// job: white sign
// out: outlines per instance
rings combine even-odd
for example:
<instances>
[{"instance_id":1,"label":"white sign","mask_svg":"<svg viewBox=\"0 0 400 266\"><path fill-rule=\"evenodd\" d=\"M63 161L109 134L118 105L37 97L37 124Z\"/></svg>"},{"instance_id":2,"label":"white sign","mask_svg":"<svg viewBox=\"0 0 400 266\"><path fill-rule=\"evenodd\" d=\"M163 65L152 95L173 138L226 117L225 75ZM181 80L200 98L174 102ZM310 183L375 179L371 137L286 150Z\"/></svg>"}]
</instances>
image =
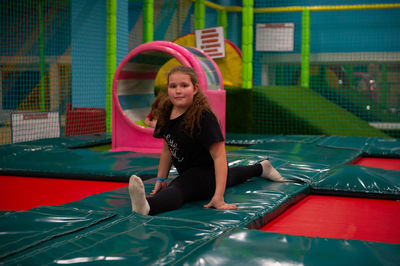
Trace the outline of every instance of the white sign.
<instances>
[{"instance_id":1,"label":"white sign","mask_svg":"<svg viewBox=\"0 0 400 266\"><path fill-rule=\"evenodd\" d=\"M225 45L224 30L222 26L216 27L203 29L195 31L196 43L196 48L200 49L209 55L213 59L225 57Z\"/></svg>"},{"instance_id":2,"label":"white sign","mask_svg":"<svg viewBox=\"0 0 400 266\"><path fill-rule=\"evenodd\" d=\"M59 112L39 112L37 113L13 113L11 118L12 126L12 138L14 143L29 141L46 138L51 138L60 137L60 133Z\"/></svg>"},{"instance_id":3,"label":"white sign","mask_svg":"<svg viewBox=\"0 0 400 266\"><path fill-rule=\"evenodd\" d=\"M256 51L294 51L294 23L269 23L267 24L256 24Z\"/></svg>"}]
</instances>

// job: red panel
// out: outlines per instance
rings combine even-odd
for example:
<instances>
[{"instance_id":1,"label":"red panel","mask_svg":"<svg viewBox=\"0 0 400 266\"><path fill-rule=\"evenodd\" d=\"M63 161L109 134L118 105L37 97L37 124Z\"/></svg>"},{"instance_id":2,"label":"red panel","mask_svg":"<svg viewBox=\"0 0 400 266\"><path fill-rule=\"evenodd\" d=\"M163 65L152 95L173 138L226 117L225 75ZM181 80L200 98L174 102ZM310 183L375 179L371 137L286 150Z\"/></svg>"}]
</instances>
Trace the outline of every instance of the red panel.
<instances>
[{"instance_id":1,"label":"red panel","mask_svg":"<svg viewBox=\"0 0 400 266\"><path fill-rule=\"evenodd\" d=\"M380 168L388 170L395 170L400 171L400 159L394 158L378 158L362 157L358 157L352 164L360 165L365 166L377 168Z\"/></svg>"},{"instance_id":2,"label":"red panel","mask_svg":"<svg viewBox=\"0 0 400 266\"><path fill-rule=\"evenodd\" d=\"M16 177L14 176L0 176L0 210L7 211L21 211L40 206L53 206L75 201L80 200L85 197L95 194L113 190L129 185L124 182L91 181L83 180L60 179L50 178Z\"/></svg>"},{"instance_id":3,"label":"red panel","mask_svg":"<svg viewBox=\"0 0 400 266\"><path fill-rule=\"evenodd\" d=\"M400 244L400 228L399 224L400 216L400 201L341 197L310 195L275 219L260 229L264 231L295 235L326 238L354 239L357 240L382 242Z\"/></svg>"},{"instance_id":4,"label":"red panel","mask_svg":"<svg viewBox=\"0 0 400 266\"><path fill-rule=\"evenodd\" d=\"M89 134L102 133L106 132L106 114L104 109L100 108L73 108L69 105L67 105L66 118L65 136L78 135L85 135Z\"/></svg>"}]
</instances>

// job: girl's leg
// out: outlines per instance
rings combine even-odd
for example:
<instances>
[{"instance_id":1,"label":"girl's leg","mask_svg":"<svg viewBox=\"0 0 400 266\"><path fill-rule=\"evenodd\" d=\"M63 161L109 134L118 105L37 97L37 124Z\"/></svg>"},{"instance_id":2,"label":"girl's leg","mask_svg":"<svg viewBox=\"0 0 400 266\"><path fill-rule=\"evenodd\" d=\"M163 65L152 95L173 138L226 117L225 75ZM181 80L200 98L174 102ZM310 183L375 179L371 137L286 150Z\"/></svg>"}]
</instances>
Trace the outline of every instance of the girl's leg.
<instances>
[{"instance_id":1,"label":"girl's leg","mask_svg":"<svg viewBox=\"0 0 400 266\"><path fill-rule=\"evenodd\" d=\"M215 190L215 178L213 169L195 168L188 170L183 174L175 178L167 188L150 197L143 197L144 193L144 187L132 182L129 187L131 198L133 211L140 212L138 213L153 215L164 212L174 210L179 208L186 202L211 198L212 194ZM137 210L143 209L147 210L146 205L148 203L149 209L146 214ZM140 179L138 180L131 177L132 180L142 183Z\"/></svg>"},{"instance_id":2,"label":"girl's leg","mask_svg":"<svg viewBox=\"0 0 400 266\"><path fill-rule=\"evenodd\" d=\"M150 214L151 215L176 209L180 207L183 203L183 198L182 193L178 186L170 185L165 189L157 193L155 196L146 198L144 187L143 183L141 179L135 175L132 175L129 181L129 192L132 206L132 210L141 214L146 215Z\"/></svg>"},{"instance_id":3,"label":"girl's leg","mask_svg":"<svg viewBox=\"0 0 400 266\"><path fill-rule=\"evenodd\" d=\"M179 186L173 185L169 185L167 188L159 192L153 196L147 198L147 200L150 206L150 210L149 215L154 215L160 213L174 210L179 208L183 205L184 201L184 198L182 194L183 194Z\"/></svg>"},{"instance_id":4,"label":"girl's leg","mask_svg":"<svg viewBox=\"0 0 400 266\"><path fill-rule=\"evenodd\" d=\"M159 213L177 209L183 205L183 203L195 200L201 200L211 198L215 189L215 178L213 169L194 168L189 170L182 175L173 180L169 186L164 190L159 192L153 197L146 198L143 184L140 178L134 175L130 178L129 185L129 190L132 206L132 210L145 215L149 214L153 215ZM254 165L230 167L228 171L227 187L234 186L244 182L248 179L255 176L260 176L275 181L284 181L281 175L272 166L268 160L266 160Z\"/></svg>"},{"instance_id":5,"label":"girl's leg","mask_svg":"<svg viewBox=\"0 0 400 266\"><path fill-rule=\"evenodd\" d=\"M262 174L262 167L260 163L257 163L257 164L245 166L239 166L229 167L228 172L227 185L225 186L229 187L237 185L242 183L252 177L259 176Z\"/></svg>"},{"instance_id":6,"label":"girl's leg","mask_svg":"<svg viewBox=\"0 0 400 266\"><path fill-rule=\"evenodd\" d=\"M230 167L228 172L227 187L234 186L241 183L245 182L249 178L257 176L272 180L273 181L284 181L282 177L279 173L271 164L268 159L261 162L247 166L240 166Z\"/></svg>"}]
</instances>

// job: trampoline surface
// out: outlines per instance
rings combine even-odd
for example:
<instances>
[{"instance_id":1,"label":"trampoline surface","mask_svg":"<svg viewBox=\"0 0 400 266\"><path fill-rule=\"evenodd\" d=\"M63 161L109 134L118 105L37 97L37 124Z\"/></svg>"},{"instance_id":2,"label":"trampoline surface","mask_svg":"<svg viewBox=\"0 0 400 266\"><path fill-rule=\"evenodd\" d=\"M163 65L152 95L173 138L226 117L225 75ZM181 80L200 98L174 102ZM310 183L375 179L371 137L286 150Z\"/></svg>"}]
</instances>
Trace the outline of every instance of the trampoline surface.
<instances>
[{"instance_id":1,"label":"trampoline surface","mask_svg":"<svg viewBox=\"0 0 400 266\"><path fill-rule=\"evenodd\" d=\"M357 159L356 159L354 163L355 164L369 167L378 168L389 170L393 170L400 171L400 159L396 158L383 158L365 157L361 157Z\"/></svg>"},{"instance_id":2,"label":"trampoline surface","mask_svg":"<svg viewBox=\"0 0 400 266\"><path fill-rule=\"evenodd\" d=\"M387 243L400 244L400 228L398 225L400 218L400 201L344 197L334 196L309 195L297 204L291 207L278 217L260 229L260 230L278 233L314 237L327 238L350 239L357 240L383 242Z\"/></svg>"}]
</instances>

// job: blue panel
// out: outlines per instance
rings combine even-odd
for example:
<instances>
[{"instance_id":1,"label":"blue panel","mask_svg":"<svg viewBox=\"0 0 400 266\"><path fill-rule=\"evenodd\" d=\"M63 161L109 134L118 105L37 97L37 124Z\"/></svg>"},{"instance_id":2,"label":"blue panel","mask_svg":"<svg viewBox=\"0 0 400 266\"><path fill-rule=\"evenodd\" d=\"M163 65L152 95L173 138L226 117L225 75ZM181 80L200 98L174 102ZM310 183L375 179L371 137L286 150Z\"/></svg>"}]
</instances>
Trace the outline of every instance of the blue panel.
<instances>
[{"instance_id":1,"label":"blue panel","mask_svg":"<svg viewBox=\"0 0 400 266\"><path fill-rule=\"evenodd\" d=\"M105 108L106 81L106 24L107 20L106 15L106 1L80 0L72 0L72 44L71 48L72 64L72 107L88 107Z\"/></svg>"},{"instance_id":2,"label":"blue panel","mask_svg":"<svg viewBox=\"0 0 400 266\"><path fill-rule=\"evenodd\" d=\"M181 32L180 32L179 36L182 36L190 33L193 32L194 26L193 24L192 26L192 19L191 21L192 15L193 13L194 15L194 4L192 4L188 12L185 20L182 24Z\"/></svg>"},{"instance_id":3,"label":"blue panel","mask_svg":"<svg viewBox=\"0 0 400 266\"><path fill-rule=\"evenodd\" d=\"M154 21L159 23L154 25L154 40L168 40L166 35L167 32L172 23L170 22L174 19L174 15L176 15L177 5L171 4L174 2L170 1L162 1L164 2L158 1L163 4L159 8L160 12L157 15L157 19Z\"/></svg>"},{"instance_id":4,"label":"blue panel","mask_svg":"<svg viewBox=\"0 0 400 266\"><path fill-rule=\"evenodd\" d=\"M311 14L311 53L338 52L393 52L400 51L400 19L400 9L379 9L375 10L368 10L313 12Z\"/></svg>"}]
</instances>

